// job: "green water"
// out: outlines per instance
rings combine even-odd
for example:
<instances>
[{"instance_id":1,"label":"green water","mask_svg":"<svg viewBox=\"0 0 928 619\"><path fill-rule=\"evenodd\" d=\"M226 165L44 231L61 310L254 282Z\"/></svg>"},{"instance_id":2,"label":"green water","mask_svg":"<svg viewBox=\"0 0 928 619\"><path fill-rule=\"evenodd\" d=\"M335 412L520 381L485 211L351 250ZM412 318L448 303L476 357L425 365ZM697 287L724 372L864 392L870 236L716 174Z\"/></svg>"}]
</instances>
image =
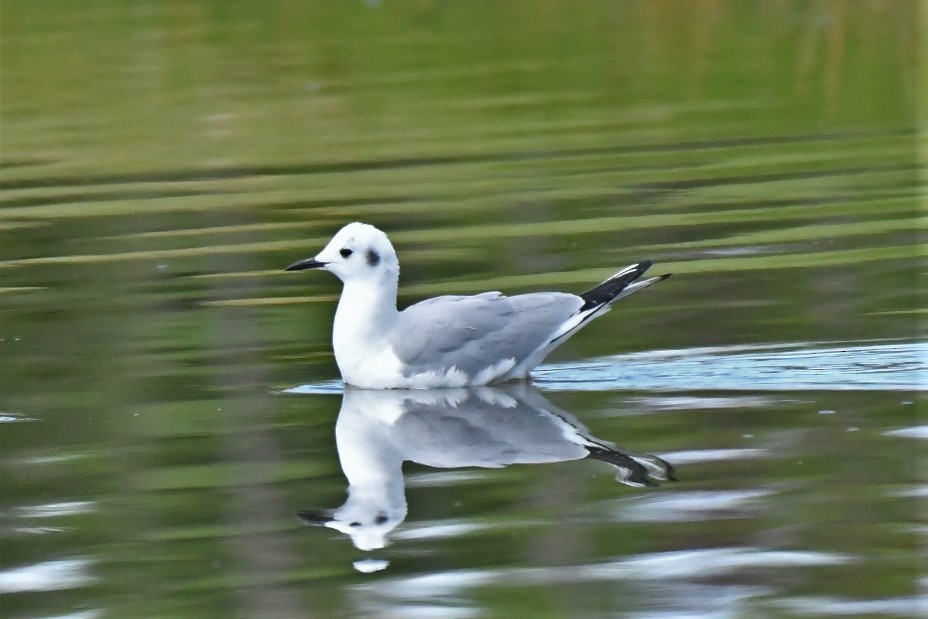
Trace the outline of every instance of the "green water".
<instances>
[{"instance_id":1,"label":"green water","mask_svg":"<svg viewBox=\"0 0 928 619\"><path fill-rule=\"evenodd\" d=\"M924 83L917 26L925 11L915 1L829 2L348 2L4 2L0 12L0 611L3 617L678 617L914 616L925 609L924 418L918 415L925 381L923 201ZM551 405L576 417L594 437L674 463L680 481L642 490L618 484L609 465L585 460L487 469L405 465L408 513L379 550L363 551L336 530L305 527L294 513L340 506L347 488L333 434L342 399L329 339L338 283L325 273L283 273L285 264L315 253L342 224L363 220L387 230L402 261L401 305L435 294L550 289L581 291L628 263L647 257L675 277L629 299L555 352L537 375L536 387Z\"/></svg>"}]
</instances>

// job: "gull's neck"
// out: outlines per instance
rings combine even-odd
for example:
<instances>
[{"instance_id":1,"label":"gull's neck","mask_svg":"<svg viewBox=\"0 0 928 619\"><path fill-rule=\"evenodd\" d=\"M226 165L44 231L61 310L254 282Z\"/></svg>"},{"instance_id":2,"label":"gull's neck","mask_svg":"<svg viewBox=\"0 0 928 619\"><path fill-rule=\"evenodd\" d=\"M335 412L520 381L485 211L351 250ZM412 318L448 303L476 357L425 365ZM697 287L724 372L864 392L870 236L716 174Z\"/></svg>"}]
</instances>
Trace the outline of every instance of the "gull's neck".
<instances>
[{"instance_id":1,"label":"gull's neck","mask_svg":"<svg viewBox=\"0 0 928 619\"><path fill-rule=\"evenodd\" d=\"M357 496L380 497L383 503L396 504L405 504L404 484L402 472L403 455L392 440L392 423L386 423L368 410L359 410L349 405L344 406L337 419L335 432L338 455L341 468L350 485L349 492L353 491ZM382 409L392 409L388 402ZM403 411L399 410L395 416L402 416ZM381 413L374 405L374 413Z\"/></svg>"},{"instance_id":2,"label":"gull's neck","mask_svg":"<svg viewBox=\"0 0 928 619\"><path fill-rule=\"evenodd\" d=\"M398 313L396 305L397 295L397 281L388 277L377 279L355 280L345 282L336 311L333 328L333 345L337 359L363 354L379 348L383 344L386 334L393 325Z\"/></svg>"}]
</instances>

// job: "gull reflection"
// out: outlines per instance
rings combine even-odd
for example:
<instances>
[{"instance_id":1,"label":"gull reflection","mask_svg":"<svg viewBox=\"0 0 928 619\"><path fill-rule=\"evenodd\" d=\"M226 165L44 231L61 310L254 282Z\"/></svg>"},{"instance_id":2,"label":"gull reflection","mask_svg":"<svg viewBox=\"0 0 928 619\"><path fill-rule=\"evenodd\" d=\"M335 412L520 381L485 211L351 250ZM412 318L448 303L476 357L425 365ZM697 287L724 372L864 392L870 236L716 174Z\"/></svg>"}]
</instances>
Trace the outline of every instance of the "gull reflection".
<instances>
[{"instance_id":1,"label":"gull reflection","mask_svg":"<svg viewBox=\"0 0 928 619\"><path fill-rule=\"evenodd\" d=\"M332 528L347 534L358 549L371 550L386 546L388 534L406 519L407 510L402 465L406 460L437 468L481 467L494 468L517 464L539 464L591 458L614 466L617 481L632 486L655 486L660 481L673 480L673 468L655 455L631 453L593 436L576 418L554 406L527 384L493 388L393 391L346 389L336 424L336 442L341 467L349 483L346 503L334 510L304 511L297 514L304 523Z\"/></svg>"}]
</instances>

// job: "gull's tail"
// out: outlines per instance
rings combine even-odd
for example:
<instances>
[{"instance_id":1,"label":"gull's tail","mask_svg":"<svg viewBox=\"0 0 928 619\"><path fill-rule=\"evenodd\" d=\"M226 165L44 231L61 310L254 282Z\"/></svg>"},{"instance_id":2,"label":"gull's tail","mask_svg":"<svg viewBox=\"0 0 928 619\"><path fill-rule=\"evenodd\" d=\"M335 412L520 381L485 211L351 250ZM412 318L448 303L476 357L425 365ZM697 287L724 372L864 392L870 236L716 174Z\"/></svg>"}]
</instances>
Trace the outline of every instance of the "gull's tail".
<instances>
[{"instance_id":1,"label":"gull's tail","mask_svg":"<svg viewBox=\"0 0 928 619\"><path fill-rule=\"evenodd\" d=\"M545 355L555 347L559 345L590 320L608 311L612 303L650 286L671 276L670 273L637 281L653 263L649 259L625 267L597 286L579 295L584 302L576 314L562 325L543 349Z\"/></svg>"},{"instance_id":2,"label":"gull's tail","mask_svg":"<svg viewBox=\"0 0 928 619\"><path fill-rule=\"evenodd\" d=\"M585 302L579 312L593 312L616 301L665 279L672 275L666 274L640 281L636 281L653 265L650 259L627 266L597 286L579 295Z\"/></svg>"}]
</instances>

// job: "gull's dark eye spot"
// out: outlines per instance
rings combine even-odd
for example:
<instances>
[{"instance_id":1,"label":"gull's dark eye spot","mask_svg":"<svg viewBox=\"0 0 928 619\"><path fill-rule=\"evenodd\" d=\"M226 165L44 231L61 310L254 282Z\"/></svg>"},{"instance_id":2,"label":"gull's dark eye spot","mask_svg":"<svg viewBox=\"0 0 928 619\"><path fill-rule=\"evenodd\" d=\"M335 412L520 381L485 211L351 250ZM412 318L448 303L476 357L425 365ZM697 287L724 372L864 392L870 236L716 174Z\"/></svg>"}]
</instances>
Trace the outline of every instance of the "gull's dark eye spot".
<instances>
[{"instance_id":1,"label":"gull's dark eye spot","mask_svg":"<svg viewBox=\"0 0 928 619\"><path fill-rule=\"evenodd\" d=\"M366 258L368 265L372 267L377 265L380 261L380 257L378 253L372 249L368 249L366 253Z\"/></svg>"},{"instance_id":2,"label":"gull's dark eye spot","mask_svg":"<svg viewBox=\"0 0 928 619\"><path fill-rule=\"evenodd\" d=\"M387 522L388 518L386 514L381 513L376 517L375 522L377 525L381 525Z\"/></svg>"},{"instance_id":3,"label":"gull's dark eye spot","mask_svg":"<svg viewBox=\"0 0 928 619\"><path fill-rule=\"evenodd\" d=\"M342 257L347 258L352 255L353 251L349 248L342 248L339 253Z\"/></svg>"},{"instance_id":4,"label":"gull's dark eye spot","mask_svg":"<svg viewBox=\"0 0 928 619\"><path fill-rule=\"evenodd\" d=\"M350 523L349 526L353 528L360 527L361 525L362 524L358 521L354 521Z\"/></svg>"}]
</instances>

